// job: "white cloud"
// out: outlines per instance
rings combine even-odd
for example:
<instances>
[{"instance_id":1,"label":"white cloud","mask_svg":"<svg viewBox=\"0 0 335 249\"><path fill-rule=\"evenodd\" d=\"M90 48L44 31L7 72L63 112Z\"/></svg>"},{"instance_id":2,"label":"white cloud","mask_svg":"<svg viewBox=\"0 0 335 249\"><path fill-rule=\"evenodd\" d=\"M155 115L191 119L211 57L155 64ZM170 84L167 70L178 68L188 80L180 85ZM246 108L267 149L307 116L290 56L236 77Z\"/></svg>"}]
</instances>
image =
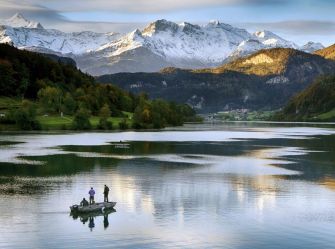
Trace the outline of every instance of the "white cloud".
<instances>
[{"instance_id":1,"label":"white cloud","mask_svg":"<svg viewBox=\"0 0 335 249\"><path fill-rule=\"evenodd\" d=\"M261 5L266 6L281 5L296 2L300 2L300 0L293 1L287 0L0 0L0 19L9 17L17 12L21 12L29 19L41 22L44 27L49 28L54 28L66 31L73 31L90 30L102 32L128 32L136 28L143 28L147 23L140 23L154 18L141 18L144 17L153 16L161 18L167 15L160 12L171 12L181 10L188 10L191 14L193 9L200 9L205 7L222 6L240 6L242 10L246 6L256 6ZM252 23L246 18L246 23L237 25L249 30L266 29L273 31L295 41L297 43L303 42L307 39L320 40L327 44L334 43L335 37L335 22L329 21L315 21L311 20L299 21L292 21ZM118 14L118 17L108 19L117 21L120 16L124 17L125 22L77 22L67 19L64 15L72 17L70 12L84 13L84 17L76 20L85 20L85 13L93 12L113 13ZM313 2L316 0L304 0L304 3L309 2ZM328 0L319 0L320 5ZM137 16L136 20L130 20L135 16ZM328 5L333 7L333 2ZM209 15L208 20L213 19ZM191 19L195 20L194 15ZM181 21L190 21L188 20L178 20Z\"/></svg>"},{"instance_id":2,"label":"white cloud","mask_svg":"<svg viewBox=\"0 0 335 249\"><path fill-rule=\"evenodd\" d=\"M3 18L7 18L18 12L23 13L26 17L40 21L47 21L49 20L53 22L53 21L58 20L58 21L65 20L65 18L56 11L42 6L37 4L38 1L28 0L0 0L0 17Z\"/></svg>"},{"instance_id":3,"label":"white cloud","mask_svg":"<svg viewBox=\"0 0 335 249\"><path fill-rule=\"evenodd\" d=\"M272 30L278 30L285 31L288 33L299 35L312 35L310 34L317 35L329 35L335 32L335 22L329 21L307 20L292 20L288 21L277 22L257 23L246 23L240 25L249 28L253 28L260 29L260 28Z\"/></svg>"},{"instance_id":4,"label":"white cloud","mask_svg":"<svg viewBox=\"0 0 335 249\"><path fill-rule=\"evenodd\" d=\"M15 5L20 8L23 5L30 5L36 7L44 8L43 7L60 12L71 12L94 11L105 11L131 13L151 13L164 12L176 10L181 10L187 8L189 9L203 7L234 5L264 5L281 4L289 2L289 0L23 0L25 1L17 0L1 0L0 6L5 8L5 5Z\"/></svg>"},{"instance_id":5,"label":"white cloud","mask_svg":"<svg viewBox=\"0 0 335 249\"><path fill-rule=\"evenodd\" d=\"M304 20L291 20L289 21L275 22L253 23L241 23L235 24L239 27L254 31L259 30L269 30L278 34L282 36L287 39L292 40L301 45L309 41L317 41L322 43L327 46L333 44L335 41L335 22L331 21Z\"/></svg>"}]
</instances>

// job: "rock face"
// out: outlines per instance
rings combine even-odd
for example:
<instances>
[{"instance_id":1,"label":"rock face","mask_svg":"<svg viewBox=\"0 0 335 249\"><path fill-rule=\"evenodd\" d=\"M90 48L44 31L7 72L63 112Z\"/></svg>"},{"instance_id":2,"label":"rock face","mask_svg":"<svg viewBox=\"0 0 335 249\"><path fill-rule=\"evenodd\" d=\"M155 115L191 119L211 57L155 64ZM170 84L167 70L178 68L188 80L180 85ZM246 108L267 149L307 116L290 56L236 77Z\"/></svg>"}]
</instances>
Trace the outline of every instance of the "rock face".
<instances>
[{"instance_id":1,"label":"rock face","mask_svg":"<svg viewBox=\"0 0 335 249\"><path fill-rule=\"evenodd\" d=\"M67 33L51 29L44 29L40 23L28 20L20 14L16 14L11 18L0 22L0 43L9 43L19 48L74 58L81 70L94 75L121 72L155 72L167 66L189 69L194 69L218 66L243 56L249 55L262 49L269 49L277 47L284 48L299 48L295 43L286 40L269 31L260 31L252 34L247 31L216 21L212 21L205 25L200 26L185 22L180 24L164 20L158 20L150 24L141 31L137 29L127 34L122 35L114 33L99 33L87 31ZM313 51L311 47L316 48L316 44L310 44L302 49Z\"/></svg>"},{"instance_id":2,"label":"rock face","mask_svg":"<svg viewBox=\"0 0 335 249\"><path fill-rule=\"evenodd\" d=\"M147 92L151 98L162 98L183 103L187 103L195 108L200 112L210 112L237 109L274 109L279 108L285 104L293 95L307 87L315 78L321 75L332 73L335 69L335 62L330 60L325 59L317 55L308 54L297 50L284 48L276 48L263 50L244 58L239 59L217 68L198 70L186 70L175 68L167 68L158 73L121 73L101 76L96 79L103 83L113 83L128 91L136 93L143 92Z\"/></svg>"}]
</instances>

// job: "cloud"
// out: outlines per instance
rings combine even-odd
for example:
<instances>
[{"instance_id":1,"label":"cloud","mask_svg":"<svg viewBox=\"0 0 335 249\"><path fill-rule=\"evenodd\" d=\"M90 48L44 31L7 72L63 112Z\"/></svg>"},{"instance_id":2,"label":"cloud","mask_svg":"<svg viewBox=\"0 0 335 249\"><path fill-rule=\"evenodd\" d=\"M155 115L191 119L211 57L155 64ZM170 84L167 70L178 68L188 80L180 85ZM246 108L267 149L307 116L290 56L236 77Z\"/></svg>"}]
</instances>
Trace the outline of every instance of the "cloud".
<instances>
[{"instance_id":1,"label":"cloud","mask_svg":"<svg viewBox=\"0 0 335 249\"><path fill-rule=\"evenodd\" d=\"M173 11L178 10L193 9L202 7L225 6L234 6L245 5L249 6L285 4L291 2L288 0L70 0L54 0L44 1L36 0L33 2L40 2L40 4L46 7L62 12L104 11L130 13L152 13Z\"/></svg>"},{"instance_id":2,"label":"cloud","mask_svg":"<svg viewBox=\"0 0 335 249\"><path fill-rule=\"evenodd\" d=\"M331 21L295 20L289 20L291 21L274 22L252 23L235 23L235 25L239 27L244 28L250 31L263 30L269 30L275 33L288 40L291 40L300 45L302 45L310 41L318 42L322 42L326 46L334 44L335 40L335 22Z\"/></svg>"},{"instance_id":3,"label":"cloud","mask_svg":"<svg viewBox=\"0 0 335 249\"><path fill-rule=\"evenodd\" d=\"M292 20L288 21L275 22L253 23L245 23L238 25L245 28L260 30L261 29L274 30L281 31L285 31L286 33L298 35L329 35L335 32L335 22L331 21L299 20Z\"/></svg>"},{"instance_id":4,"label":"cloud","mask_svg":"<svg viewBox=\"0 0 335 249\"><path fill-rule=\"evenodd\" d=\"M335 1L322 0L199 0L0 0L0 19L9 17L19 11L29 19L41 22L44 27L59 29L65 31L74 31L91 30L101 32L128 32L136 28L143 28L147 22L162 18L172 20L201 22L215 18L231 23L240 20L244 22L237 25L251 31L265 29L270 30L296 42L301 43L308 39L315 40L321 40L325 43L330 43L335 40L335 21L331 8L335 6ZM316 20L285 20L294 18L303 19L305 15ZM328 21L316 21L320 18L328 18ZM298 8L300 13L296 12ZM278 22L269 22L274 20Z\"/></svg>"},{"instance_id":5,"label":"cloud","mask_svg":"<svg viewBox=\"0 0 335 249\"><path fill-rule=\"evenodd\" d=\"M49 22L49 21L53 22L58 21L66 21L68 20L57 11L44 7L34 3L38 1L26 0L1 0L0 5L0 16L6 18L7 18L18 12L23 13L27 18L36 19L34 20Z\"/></svg>"}]
</instances>

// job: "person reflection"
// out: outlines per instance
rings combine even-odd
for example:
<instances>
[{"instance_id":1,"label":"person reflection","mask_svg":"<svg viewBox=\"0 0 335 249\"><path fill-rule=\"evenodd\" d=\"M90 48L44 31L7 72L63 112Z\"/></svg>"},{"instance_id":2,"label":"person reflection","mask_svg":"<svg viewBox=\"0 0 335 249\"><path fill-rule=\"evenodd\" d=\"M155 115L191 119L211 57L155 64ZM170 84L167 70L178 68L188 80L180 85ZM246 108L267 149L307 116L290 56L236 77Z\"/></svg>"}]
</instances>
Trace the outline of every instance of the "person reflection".
<instances>
[{"instance_id":1,"label":"person reflection","mask_svg":"<svg viewBox=\"0 0 335 249\"><path fill-rule=\"evenodd\" d=\"M89 217L89 222L88 227L90 228L91 232L95 226L94 221L94 217L90 216L92 217Z\"/></svg>"},{"instance_id":2,"label":"person reflection","mask_svg":"<svg viewBox=\"0 0 335 249\"><path fill-rule=\"evenodd\" d=\"M104 214L103 225L104 223L104 229L106 230L108 228L109 224L108 218L108 214Z\"/></svg>"},{"instance_id":3,"label":"person reflection","mask_svg":"<svg viewBox=\"0 0 335 249\"><path fill-rule=\"evenodd\" d=\"M84 224L88 221L88 217L80 217L80 221Z\"/></svg>"}]
</instances>

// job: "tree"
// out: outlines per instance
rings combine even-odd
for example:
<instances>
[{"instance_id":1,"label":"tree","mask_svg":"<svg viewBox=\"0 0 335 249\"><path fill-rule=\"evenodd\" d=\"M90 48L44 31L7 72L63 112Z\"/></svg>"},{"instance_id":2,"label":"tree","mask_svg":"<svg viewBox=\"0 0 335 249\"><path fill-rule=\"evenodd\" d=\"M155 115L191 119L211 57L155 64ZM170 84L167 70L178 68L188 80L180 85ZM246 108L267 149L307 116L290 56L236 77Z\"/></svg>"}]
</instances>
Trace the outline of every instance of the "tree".
<instances>
[{"instance_id":1,"label":"tree","mask_svg":"<svg viewBox=\"0 0 335 249\"><path fill-rule=\"evenodd\" d=\"M100 117L98 127L100 129L112 129L112 123L109 121L108 120L110 116L111 113L109 108L108 104L104 104L102 108L100 109L99 116Z\"/></svg>"},{"instance_id":2,"label":"tree","mask_svg":"<svg viewBox=\"0 0 335 249\"><path fill-rule=\"evenodd\" d=\"M15 122L18 127L23 130L37 130L41 129L40 124L37 120L36 117L36 109L35 105L31 102L27 100L23 100L21 108L20 108L15 111L14 116Z\"/></svg>"},{"instance_id":3,"label":"tree","mask_svg":"<svg viewBox=\"0 0 335 249\"><path fill-rule=\"evenodd\" d=\"M70 93L66 93L65 97L64 98L63 104L64 108L64 112L67 114L72 115L75 111L77 107L77 103L76 102L73 98Z\"/></svg>"},{"instance_id":4,"label":"tree","mask_svg":"<svg viewBox=\"0 0 335 249\"><path fill-rule=\"evenodd\" d=\"M72 125L73 129L80 130L88 130L92 128L92 126L89 119L90 117L90 113L87 109L81 108L76 112L76 113L73 120Z\"/></svg>"},{"instance_id":5,"label":"tree","mask_svg":"<svg viewBox=\"0 0 335 249\"><path fill-rule=\"evenodd\" d=\"M124 117L120 123L119 121L119 129L124 130L128 129L128 125L126 117L125 119Z\"/></svg>"},{"instance_id":6,"label":"tree","mask_svg":"<svg viewBox=\"0 0 335 249\"><path fill-rule=\"evenodd\" d=\"M14 96L16 95L16 91L17 85L14 76L15 72L13 69L12 65L9 61L5 60L0 60L0 95L3 96Z\"/></svg>"},{"instance_id":7,"label":"tree","mask_svg":"<svg viewBox=\"0 0 335 249\"><path fill-rule=\"evenodd\" d=\"M60 89L53 87L49 87L49 86L40 90L39 89L38 96L39 102L42 108L47 112L59 112L61 111L62 97L62 93Z\"/></svg>"}]
</instances>

